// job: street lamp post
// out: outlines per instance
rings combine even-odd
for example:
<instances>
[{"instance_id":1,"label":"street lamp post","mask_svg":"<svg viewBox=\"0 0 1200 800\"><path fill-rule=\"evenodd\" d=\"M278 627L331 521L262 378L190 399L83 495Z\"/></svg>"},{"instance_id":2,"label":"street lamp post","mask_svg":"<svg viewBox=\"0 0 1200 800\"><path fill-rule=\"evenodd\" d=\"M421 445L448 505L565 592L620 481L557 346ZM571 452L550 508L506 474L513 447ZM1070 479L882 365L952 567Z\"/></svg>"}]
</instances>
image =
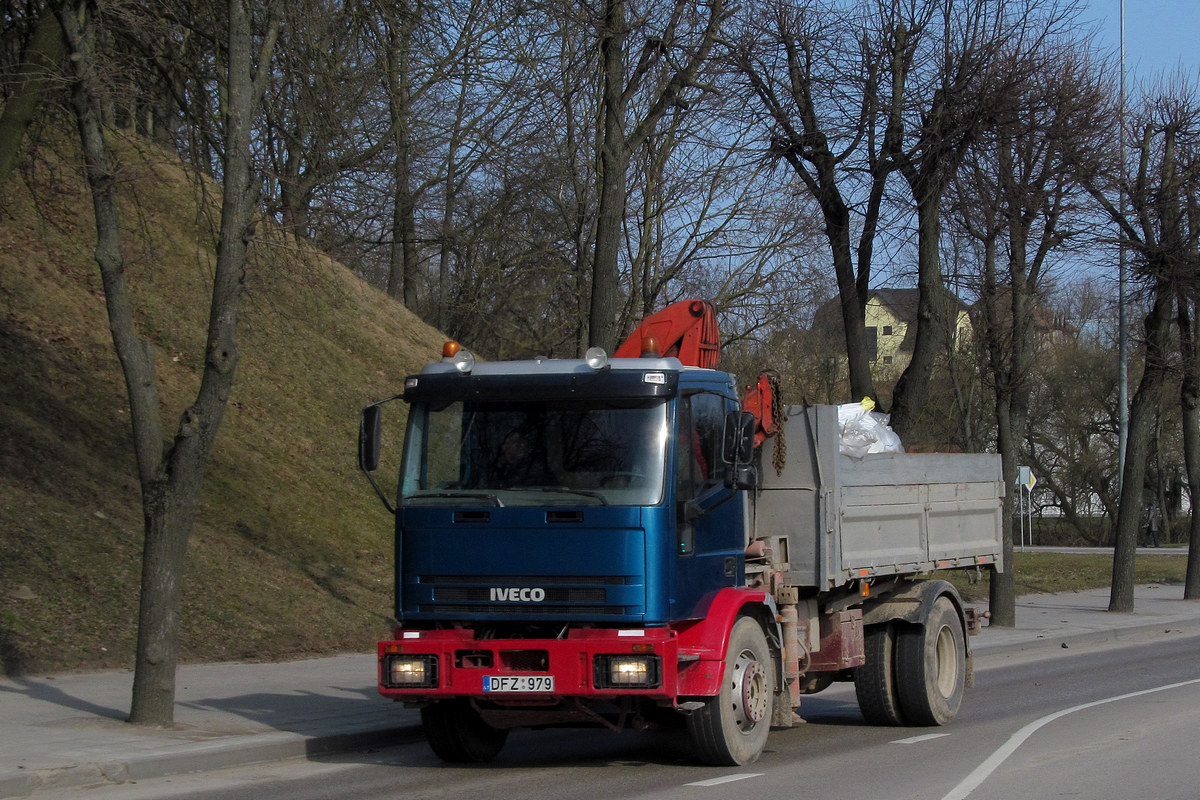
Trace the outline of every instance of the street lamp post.
<instances>
[{"instance_id":1,"label":"street lamp post","mask_svg":"<svg viewBox=\"0 0 1200 800\"><path fill-rule=\"evenodd\" d=\"M1119 438L1118 490L1122 483L1126 456L1129 421L1128 386L1128 343L1126 297L1127 291L1127 271L1125 238L1123 232L1119 232L1118 348L1119 352L1118 414ZM1120 201L1121 215L1124 216L1126 207L1126 147L1125 116L1126 94L1125 43L1125 1L1120 0L1120 74L1119 123L1120 191Z\"/></svg>"}]
</instances>

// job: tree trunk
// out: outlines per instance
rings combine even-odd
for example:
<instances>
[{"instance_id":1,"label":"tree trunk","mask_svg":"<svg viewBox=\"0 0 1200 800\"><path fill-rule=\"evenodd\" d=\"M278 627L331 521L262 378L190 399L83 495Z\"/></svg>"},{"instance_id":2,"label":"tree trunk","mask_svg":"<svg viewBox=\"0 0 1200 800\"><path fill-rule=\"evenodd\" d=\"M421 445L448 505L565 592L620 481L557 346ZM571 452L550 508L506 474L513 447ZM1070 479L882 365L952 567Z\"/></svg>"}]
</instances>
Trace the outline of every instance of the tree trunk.
<instances>
[{"instance_id":1,"label":"tree trunk","mask_svg":"<svg viewBox=\"0 0 1200 800\"><path fill-rule=\"evenodd\" d=\"M1177 316L1181 342L1182 374L1180 393L1185 465L1191 508L1189 516L1189 545L1184 590L1184 599L1200 599L1200 508L1196 508L1200 500L1200 373L1200 363L1196 337L1196 320L1191 312L1189 300L1181 294L1177 299L1178 311Z\"/></svg>"},{"instance_id":2,"label":"tree trunk","mask_svg":"<svg viewBox=\"0 0 1200 800\"><path fill-rule=\"evenodd\" d=\"M1002 474L1006 491L1003 503L1003 526L1002 547L1005 569L1004 573L992 572L989 588L989 624L1000 627L1016 627L1015 613L1015 568L1013 563L1014 543L1013 526L1020 493L1023 489L1017 486L1017 444L1014 440L1012 419L1007 399L1003 399L997 394L996 409L998 448L1002 459Z\"/></svg>"},{"instance_id":3,"label":"tree trunk","mask_svg":"<svg viewBox=\"0 0 1200 800\"><path fill-rule=\"evenodd\" d=\"M626 103L623 89L625 70L625 40L628 34L623 0L610 0L605 5L604 30L601 43L604 125L598 165L600 190L589 316L589 343L612 353L616 347L619 276L618 260L621 237L621 228L627 197L626 179L629 162L629 152L625 141Z\"/></svg>"},{"instance_id":4,"label":"tree trunk","mask_svg":"<svg viewBox=\"0 0 1200 800\"><path fill-rule=\"evenodd\" d=\"M851 400L860 400L866 397L878 398L873 379L865 325L865 306L867 294L861 272L856 276L852 255L849 212L836 188L831 188L819 193L826 196L821 202L827 235L833 258L838 288L846 351ZM831 158L828 180L833 181ZM869 258L863 268L869 273Z\"/></svg>"},{"instance_id":5,"label":"tree trunk","mask_svg":"<svg viewBox=\"0 0 1200 800\"><path fill-rule=\"evenodd\" d=\"M919 294L913 354L910 362L903 372L895 387L891 412L891 426L902 437L914 431L919 416L927 402L931 376L935 362L947 339L947 314L953 310L946 307L945 297L947 292L942 277L940 261L940 192L927 191L914 187L913 193L917 201L918 223L918 286Z\"/></svg>"},{"instance_id":6,"label":"tree trunk","mask_svg":"<svg viewBox=\"0 0 1200 800\"><path fill-rule=\"evenodd\" d=\"M41 105L43 95L52 73L67 53L61 27L52 10L48 6L40 16L33 36L24 53L15 78L16 88L6 101L0 119L0 190L4 187L10 174L17 164L25 133Z\"/></svg>"},{"instance_id":7,"label":"tree trunk","mask_svg":"<svg viewBox=\"0 0 1200 800\"><path fill-rule=\"evenodd\" d=\"M690 44L681 42L673 30L669 39L648 41L641 60L626 84L626 44L630 31L626 17L624 0L606 0L600 27L602 85L603 134L599 149L598 167L600 187L588 326L591 344L612 352L617 347L618 315L621 308L619 256L622 239L622 228L628 195L627 174L632 155L655 130L662 117L673 109L685 105L683 91L694 83L697 72L708 57L725 15L724 0L709 0L705 29L698 42ZM635 94L640 83L660 63L666 63L669 76L653 96L644 115L632 124L627 120L628 99ZM693 5L685 0L676 0L672 9L672 21ZM678 58L669 57L673 50Z\"/></svg>"},{"instance_id":8,"label":"tree trunk","mask_svg":"<svg viewBox=\"0 0 1200 800\"><path fill-rule=\"evenodd\" d=\"M411 308L416 300L416 260L417 256L415 214L415 200L411 192L408 159L409 148L406 133L397 132L397 152L393 166L393 177L394 183L392 203L391 244L389 250L389 268L386 287L387 294Z\"/></svg>"},{"instance_id":9,"label":"tree trunk","mask_svg":"<svg viewBox=\"0 0 1200 800\"><path fill-rule=\"evenodd\" d=\"M1017 486L1019 436L1015 429L1012 412L1013 386L1012 380L1013 352L1004 347L1005 340L996 274L997 247L996 230L993 225L984 239L982 310L983 326L982 330L993 383L994 405L997 434L997 447L1002 459L1002 476L1006 490L1003 506L1002 551L1006 572L993 572L989 587L990 624L1000 627L1015 627L1015 569L1013 563L1014 539L1013 525L1022 489Z\"/></svg>"},{"instance_id":10,"label":"tree trunk","mask_svg":"<svg viewBox=\"0 0 1200 800\"><path fill-rule=\"evenodd\" d=\"M201 475L189 475L192 485L181 491L174 481L163 479L143 488L144 537L135 668L129 722L153 727L173 723L176 672L181 614L182 581L188 542L198 503Z\"/></svg>"},{"instance_id":11,"label":"tree trunk","mask_svg":"<svg viewBox=\"0 0 1200 800\"><path fill-rule=\"evenodd\" d=\"M1166 358L1171 319L1171 305L1169 287L1163 278L1155 286L1152 308L1145 321L1146 347L1144 371L1131 403L1127 445L1117 522L1109 611L1127 613L1134 611L1135 555L1144 507L1143 499L1145 474L1151 436L1167 367Z\"/></svg>"},{"instance_id":12,"label":"tree trunk","mask_svg":"<svg viewBox=\"0 0 1200 800\"><path fill-rule=\"evenodd\" d=\"M390 297L401 300L406 307L412 308L417 299L417 258L415 213L416 203L411 183L412 146L410 124L412 114L411 91L411 51L416 12L407 4L398 4L395 9L396 17L389 17L386 23L389 48L388 67L389 105L395 151L393 155L393 184L391 234L386 291Z\"/></svg>"}]
</instances>

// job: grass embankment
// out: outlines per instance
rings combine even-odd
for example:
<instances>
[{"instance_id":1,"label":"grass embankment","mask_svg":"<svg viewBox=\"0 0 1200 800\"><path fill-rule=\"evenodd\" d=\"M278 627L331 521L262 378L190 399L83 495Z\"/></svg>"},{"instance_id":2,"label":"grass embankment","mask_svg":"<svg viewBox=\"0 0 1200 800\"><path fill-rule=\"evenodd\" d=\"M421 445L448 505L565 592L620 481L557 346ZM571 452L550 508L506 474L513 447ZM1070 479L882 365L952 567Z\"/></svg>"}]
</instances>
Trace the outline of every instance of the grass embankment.
<instances>
[{"instance_id":1,"label":"grass embankment","mask_svg":"<svg viewBox=\"0 0 1200 800\"><path fill-rule=\"evenodd\" d=\"M1112 574L1112 555L1101 553L1092 554L1029 552L1016 552L1014 556L1016 594L1059 593L1110 586ZM1184 583L1187 558L1183 555L1137 554L1135 561L1135 582L1139 584L1162 583ZM946 572L946 577L957 586L966 599L976 602L988 600L990 573L984 573L982 580L970 583L968 571L956 570Z\"/></svg>"},{"instance_id":2,"label":"grass embankment","mask_svg":"<svg viewBox=\"0 0 1200 800\"><path fill-rule=\"evenodd\" d=\"M207 476L200 513L192 535L184 584L182 648L183 660L279 659L368 648L387 628L392 602L392 521L355 467L358 410L367 402L396 393L406 375L437 355L443 337L396 303L321 254L308 252L262 223L249 266L239 332L240 364ZM0 665L4 674L132 665L140 573L142 517L123 378L109 336L102 288L92 256L94 229L89 196L74 153L41 149L31 167L10 180L0 201ZM164 433L167 437L199 386L213 261L214 189L193 179L175 158L159 150L125 142L120 151L123 244L138 329L155 346Z\"/></svg>"}]
</instances>

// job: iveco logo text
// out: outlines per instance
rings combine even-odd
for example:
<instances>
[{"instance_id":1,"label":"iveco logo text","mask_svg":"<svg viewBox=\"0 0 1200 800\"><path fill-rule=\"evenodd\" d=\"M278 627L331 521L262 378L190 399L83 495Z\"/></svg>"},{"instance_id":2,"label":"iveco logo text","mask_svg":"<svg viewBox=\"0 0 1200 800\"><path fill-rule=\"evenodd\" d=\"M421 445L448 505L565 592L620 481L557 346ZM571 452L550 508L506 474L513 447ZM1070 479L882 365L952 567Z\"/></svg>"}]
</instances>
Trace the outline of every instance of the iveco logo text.
<instances>
[{"instance_id":1,"label":"iveco logo text","mask_svg":"<svg viewBox=\"0 0 1200 800\"><path fill-rule=\"evenodd\" d=\"M493 601L532 602L541 602L545 600L545 590L541 588L490 588L490 598Z\"/></svg>"}]
</instances>

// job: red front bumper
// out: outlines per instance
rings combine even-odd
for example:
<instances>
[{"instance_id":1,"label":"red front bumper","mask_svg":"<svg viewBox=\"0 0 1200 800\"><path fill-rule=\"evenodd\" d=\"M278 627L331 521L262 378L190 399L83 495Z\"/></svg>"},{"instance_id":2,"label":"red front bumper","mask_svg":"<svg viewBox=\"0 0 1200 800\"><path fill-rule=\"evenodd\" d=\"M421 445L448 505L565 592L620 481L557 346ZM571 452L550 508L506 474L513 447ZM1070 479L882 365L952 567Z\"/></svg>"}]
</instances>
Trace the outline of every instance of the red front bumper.
<instances>
[{"instance_id":1,"label":"red front bumper","mask_svg":"<svg viewBox=\"0 0 1200 800\"><path fill-rule=\"evenodd\" d=\"M397 631L395 640L379 642L379 691L383 696L411 703L453 697L484 697L501 703L524 704L550 704L565 698L591 698L641 696L656 700L673 700L678 694L679 644L676 632L668 628L630 629L574 629L563 639L475 639L473 630ZM638 656L652 667L653 674L640 685L612 685L605 670L610 656ZM416 667L403 681L393 681L390 665L394 657ZM543 676L553 676L553 692L540 691ZM521 686L535 691L505 692L506 686ZM515 676L532 677L532 680L510 681Z\"/></svg>"}]
</instances>

